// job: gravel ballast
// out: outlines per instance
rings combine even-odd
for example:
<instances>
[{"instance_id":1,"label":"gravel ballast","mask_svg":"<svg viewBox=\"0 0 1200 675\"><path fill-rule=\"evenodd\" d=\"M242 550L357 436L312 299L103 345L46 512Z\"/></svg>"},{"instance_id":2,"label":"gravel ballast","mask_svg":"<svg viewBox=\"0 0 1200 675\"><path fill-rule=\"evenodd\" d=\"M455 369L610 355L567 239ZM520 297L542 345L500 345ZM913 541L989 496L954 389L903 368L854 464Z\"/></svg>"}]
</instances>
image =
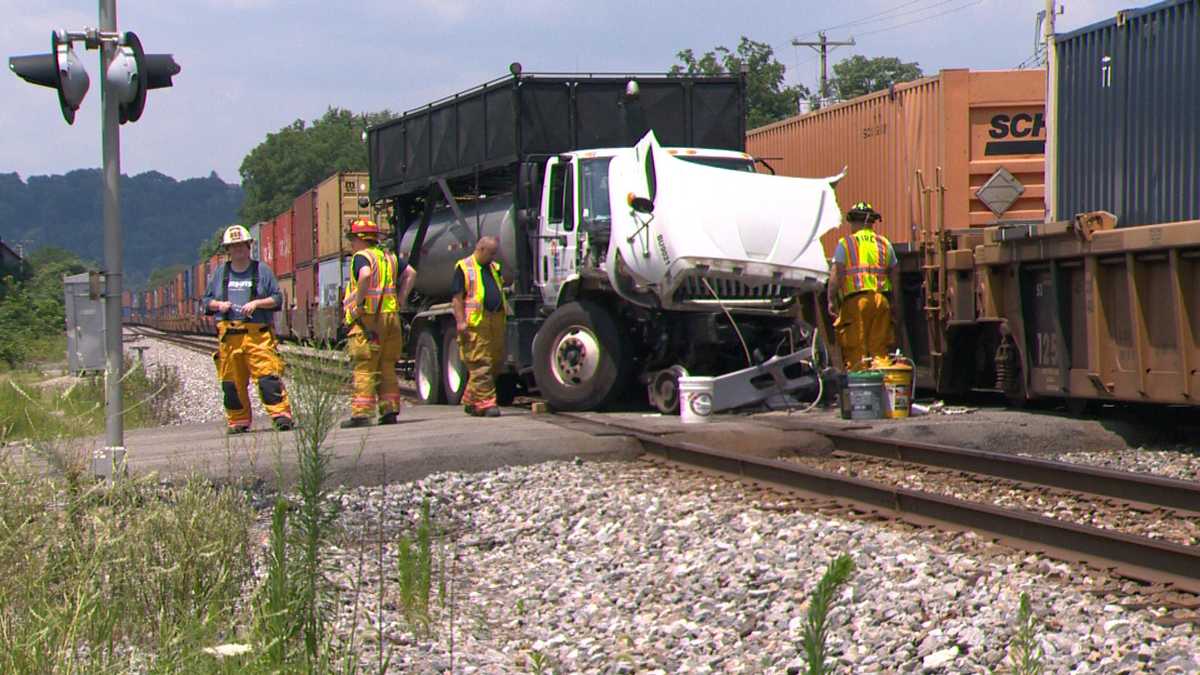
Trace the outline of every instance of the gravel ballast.
<instances>
[{"instance_id":1,"label":"gravel ballast","mask_svg":"<svg viewBox=\"0 0 1200 675\"><path fill-rule=\"evenodd\" d=\"M172 397L168 409L176 413L170 424L177 425L224 421L221 390L217 377L215 364L211 357L152 337L138 336L125 332L126 353L134 356L134 347L145 347L143 355L148 370L161 366L175 369L181 385ZM253 415L259 425L269 419L261 405L257 389L252 381L249 390Z\"/></svg>"},{"instance_id":2,"label":"gravel ballast","mask_svg":"<svg viewBox=\"0 0 1200 675\"><path fill-rule=\"evenodd\" d=\"M338 623L344 633L356 622L368 664L377 656L376 626L380 624L395 672L445 672L453 664L454 672L529 672L540 664L559 672L789 672L804 665L800 642L808 595L832 557L848 552L858 568L833 611L830 646L842 672L980 672L1005 666L1021 592L1030 594L1047 672L1200 672L1200 642L1189 623L1170 626L1166 609L1132 607L1133 583L1093 575L1089 570L1000 547L974 537L817 513L794 499L723 479L640 462L628 463L552 463L479 474L437 474L420 482L340 492L350 544L335 551L334 562L345 588L361 583L357 604L345 597ZM435 522L453 534L444 554L455 610L437 610L431 640L411 634L396 602L396 539L411 528L424 497L430 498ZM378 530L383 527L384 603L379 609Z\"/></svg>"}]
</instances>

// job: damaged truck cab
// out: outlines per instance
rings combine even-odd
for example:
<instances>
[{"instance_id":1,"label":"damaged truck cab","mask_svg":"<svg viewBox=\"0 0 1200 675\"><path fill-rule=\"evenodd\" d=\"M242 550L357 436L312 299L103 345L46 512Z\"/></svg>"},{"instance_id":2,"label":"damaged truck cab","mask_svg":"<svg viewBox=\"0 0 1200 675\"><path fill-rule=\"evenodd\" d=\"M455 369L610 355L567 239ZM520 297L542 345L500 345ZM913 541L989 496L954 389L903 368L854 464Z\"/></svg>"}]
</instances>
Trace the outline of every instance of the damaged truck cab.
<instances>
[{"instance_id":1,"label":"damaged truck cab","mask_svg":"<svg viewBox=\"0 0 1200 675\"><path fill-rule=\"evenodd\" d=\"M625 78L550 79L516 75L371 129L372 196L390 206L397 225L397 250L419 269L415 300L405 317L413 374L422 401L457 403L466 384L449 309L453 262L470 254L480 236L494 236L510 300L504 372L497 382L502 401L524 390L537 390L555 410L594 410L647 393L650 402L664 412L676 411L680 375L715 376L714 411L790 396L812 397L817 387L813 331L799 319L798 298L824 285L829 270L818 238L841 222L831 179L798 179L757 173L753 159L742 152L744 85L740 78L639 78L636 88ZM494 164L488 161L489 138L501 145ZM497 138L510 124L517 133L503 142ZM678 143L708 138L715 147ZM489 113L472 118L472 102Z\"/></svg>"}]
</instances>

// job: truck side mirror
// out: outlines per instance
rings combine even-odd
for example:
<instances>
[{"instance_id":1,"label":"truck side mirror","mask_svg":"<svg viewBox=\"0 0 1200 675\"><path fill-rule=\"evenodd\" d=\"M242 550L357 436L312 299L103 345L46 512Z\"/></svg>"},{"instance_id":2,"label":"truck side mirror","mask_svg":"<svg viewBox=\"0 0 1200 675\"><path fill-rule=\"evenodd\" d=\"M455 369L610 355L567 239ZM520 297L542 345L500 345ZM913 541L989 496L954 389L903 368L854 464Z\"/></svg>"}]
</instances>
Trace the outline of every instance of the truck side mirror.
<instances>
[{"instance_id":1,"label":"truck side mirror","mask_svg":"<svg viewBox=\"0 0 1200 675\"><path fill-rule=\"evenodd\" d=\"M646 214L652 214L654 210L654 203L649 198L636 196L632 193L628 193L627 200L628 205L636 212Z\"/></svg>"},{"instance_id":2,"label":"truck side mirror","mask_svg":"<svg viewBox=\"0 0 1200 675\"><path fill-rule=\"evenodd\" d=\"M518 196L523 202L526 207L533 208L540 200L541 189L540 166L537 162L525 162L520 165L518 175Z\"/></svg>"}]
</instances>

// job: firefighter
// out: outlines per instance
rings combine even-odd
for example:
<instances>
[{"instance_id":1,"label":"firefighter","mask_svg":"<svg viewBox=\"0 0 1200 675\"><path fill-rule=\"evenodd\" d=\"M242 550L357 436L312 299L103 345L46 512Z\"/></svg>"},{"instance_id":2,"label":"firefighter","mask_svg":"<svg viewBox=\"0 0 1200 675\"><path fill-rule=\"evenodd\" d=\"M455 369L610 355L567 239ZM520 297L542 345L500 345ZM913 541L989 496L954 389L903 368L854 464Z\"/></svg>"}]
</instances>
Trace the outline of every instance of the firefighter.
<instances>
[{"instance_id":1,"label":"firefighter","mask_svg":"<svg viewBox=\"0 0 1200 675\"><path fill-rule=\"evenodd\" d=\"M501 414L497 402L495 378L505 358L505 331L508 303L503 290L500 264L495 259L499 244L495 237L485 236L478 241L473 254L457 262L454 278L452 307L456 323L461 358L469 373L469 377L462 399L465 411L474 416L497 417Z\"/></svg>"},{"instance_id":2,"label":"firefighter","mask_svg":"<svg viewBox=\"0 0 1200 675\"><path fill-rule=\"evenodd\" d=\"M202 301L206 312L217 316L218 351L214 353L227 421L229 434L245 433L250 430L252 417L248 388L251 377L256 381L262 403L277 430L290 430L293 424L288 394L281 378L284 368L270 326L271 313L281 307L282 297L275 277L269 266L251 258L251 233L242 225L232 225L223 232L222 245L228 259L212 276Z\"/></svg>"},{"instance_id":3,"label":"firefighter","mask_svg":"<svg viewBox=\"0 0 1200 675\"><path fill-rule=\"evenodd\" d=\"M350 279L344 297L345 323L348 328L347 347L353 370L353 393L351 403L351 417L340 425L345 428L368 426L377 410L380 425L395 424L401 407L401 396L394 365L402 355L403 339L398 313L416 278L416 271L393 253L379 246L380 229L372 220L361 218L352 222L346 236L353 251Z\"/></svg>"},{"instance_id":4,"label":"firefighter","mask_svg":"<svg viewBox=\"0 0 1200 675\"><path fill-rule=\"evenodd\" d=\"M889 297L898 268L896 253L891 243L883 236L873 231L873 225L882 218L867 202L858 202L846 215L852 231L851 236L838 239L828 291L828 310L834 321L836 340L841 349L845 367L850 370L862 370L865 366L864 359L887 355L894 345L894 327Z\"/></svg>"}]
</instances>

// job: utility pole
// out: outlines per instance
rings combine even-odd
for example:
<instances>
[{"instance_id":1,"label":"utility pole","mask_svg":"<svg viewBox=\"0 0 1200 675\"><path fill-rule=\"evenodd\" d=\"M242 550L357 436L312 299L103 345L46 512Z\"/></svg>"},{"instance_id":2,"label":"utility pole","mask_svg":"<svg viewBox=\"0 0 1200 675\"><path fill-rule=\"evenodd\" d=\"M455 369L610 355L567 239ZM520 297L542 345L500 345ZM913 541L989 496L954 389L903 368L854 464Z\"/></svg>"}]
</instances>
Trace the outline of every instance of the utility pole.
<instances>
[{"instance_id":1,"label":"utility pole","mask_svg":"<svg viewBox=\"0 0 1200 675\"><path fill-rule=\"evenodd\" d=\"M1046 0L1045 17L1043 22L1047 88L1045 109L1046 131L1045 157L1044 206L1046 223L1057 220L1057 203L1056 177L1057 171L1058 87L1055 22L1059 8L1055 0Z\"/></svg>"},{"instance_id":2,"label":"utility pole","mask_svg":"<svg viewBox=\"0 0 1200 675\"><path fill-rule=\"evenodd\" d=\"M857 44L852 36L846 41L828 41L825 31L819 31L817 41L802 41L795 39L790 43L794 46L804 46L811 47L819 53L821 74L818 94L821 102L828 98L827 54L830 49L842 46L853 46Z\"/></svg>"}]
</instances>

